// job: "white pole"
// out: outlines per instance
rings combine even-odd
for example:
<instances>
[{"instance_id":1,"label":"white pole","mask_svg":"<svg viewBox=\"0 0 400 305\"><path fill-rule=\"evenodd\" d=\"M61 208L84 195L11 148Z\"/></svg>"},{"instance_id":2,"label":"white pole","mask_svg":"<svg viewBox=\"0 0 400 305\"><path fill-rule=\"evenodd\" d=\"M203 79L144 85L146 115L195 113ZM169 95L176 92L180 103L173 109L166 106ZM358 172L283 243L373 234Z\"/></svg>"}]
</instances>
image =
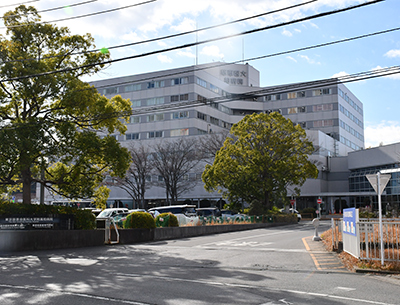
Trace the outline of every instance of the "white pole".
<instances>
[{"instance_id":1,"label":"white pole","mask_svg":"<svg viewBox=\"0 0 400 305\"><path fill-rule=\"evenodd\" d=\"M383 237L382 218L382 208L381 199L380 180L380 172L378 172L377 175L377 188L378 198L379 216L379 226L381 245L381 264L383 267L384 263L384 248Z\"/></svg>"}]
</instances>

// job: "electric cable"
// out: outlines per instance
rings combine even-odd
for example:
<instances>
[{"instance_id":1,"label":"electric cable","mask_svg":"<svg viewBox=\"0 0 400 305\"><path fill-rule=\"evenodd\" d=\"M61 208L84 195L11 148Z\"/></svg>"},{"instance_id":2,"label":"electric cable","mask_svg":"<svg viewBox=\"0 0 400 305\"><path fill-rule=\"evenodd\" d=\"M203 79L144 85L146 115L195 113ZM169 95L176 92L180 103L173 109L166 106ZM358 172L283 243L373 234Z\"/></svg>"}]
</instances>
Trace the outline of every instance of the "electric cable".
<instances>
[{"instance_id":1,"label":"electric cable","mask_svg":"<svg viewBox=\"0 0 400 305\"><path fill-rule=\"evenodd\" d=\"M11 4L0 6L0 8L2 8L14 6L25 4L35 2L41 1L39 0L30 0L32 1L20 2L22 3Z\"/></svg>"},{"instance_id":2,"label":"electric cable","mask_svg":"<svg viewBox=\"0 0 400 305\"><path fill-rule=\"evenodd\" d=\"M97 0L88 0L90 1L86 1L73 4L67 5L64 6L47 9L41 10L36 12L39 13L54 11L67 8L68 7L74 7L90 3L99 1ZM29 14L18 14L16 15L10 15L6 17L7 18L21 16L25 16ZM4 19L6 18L2 16L1 15L0 19ZM37 1L39 0L35 0Z\"/></svg>"},{"instance_id":3,"label":"electric cable","mask_svg":"<svg viewBox=\"0 0 400 305\"><path fill-rule=\"evenodd\" d=\"M106 10L87 14L60 19L53 21L46 21L35 23L30 23L22 25L18 25L12 26L13 25L8 26L4 26L0 27L0 29L13 28L21 27L30 25L35 24L45 24L57 22L70 20L93 16L102 14L116 11L128 8L142 5L147 4L158 1L159 0L148 0L143 2L142 2L122 7ZM385 0L381 0L379 1L383 1Z\"/></svg>"},{"instance_id":4,"label":"electric cable","mask_svg":"<svg viewBox=\"0 0 400 305\"><path fill-rule=\"evenodd\" d=\"M238 33L211 39L186 44L165 49L158 50L140 54L136 55L130 56L114 59L109 60L98 63L88 64L72 68L68 68L30 75L23 76L1 80L1 82L7 82L17 80L50 75L52 74L65 72L102 65L133 59L139 58L162 53L175 50L186 48L207 43L221 40L240 36L250 34L275 28L287 25L305 21L330 15L354 9L368 5L378 3L386 0L375 0L372 1L356 5L340 9L326 12L282 23L275 25L268 26L255 29Z\"/></svg>"},{"instance_id":5,"label":"electric cable","mask_svg":"<svg viewBox=\"0 0 400 305\"><path fill-rule=\"evenodd\" d=\"M184 32L180 33L163 36L137 42L130 43L108 47L105 49L109 50L127 47L163 40L200 32L236 23L260 17L290 9L305 5L313 2L317 2L319 0L310 0L312 1L305 2L275 10L256 15L251 16L224 23L206 27L199 29ZM94 49L86 51L78 52L74 52L69 55L79 55L88 53L93 52L98 52L102 49ZM35 61L35 58L31 58L29 59L21 59L17 60L5 61L3 63L19 62L24 61ZM47 59L66 56L63 54L59 55L47 56L42 57L42 59Z\"/></svg>"}]
</instances>

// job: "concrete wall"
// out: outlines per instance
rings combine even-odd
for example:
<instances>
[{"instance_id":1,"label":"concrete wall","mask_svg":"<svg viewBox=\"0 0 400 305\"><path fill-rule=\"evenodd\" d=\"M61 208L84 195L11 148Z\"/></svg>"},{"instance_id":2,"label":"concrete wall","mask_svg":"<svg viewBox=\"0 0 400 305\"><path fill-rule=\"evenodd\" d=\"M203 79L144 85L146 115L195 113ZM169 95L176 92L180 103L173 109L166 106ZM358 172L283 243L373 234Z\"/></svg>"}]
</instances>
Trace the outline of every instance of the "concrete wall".
<instances>
[{"instance_id":1,"label":"concrete wall","mask_svg":"<svg viewBox=\"0 0 400 305\"><path fill-rule=\"evenodd\" d=\"M0 231L0 253L36 250L46 250L68 248L99 246L104 245L105 235L105 230L97 229L99 230L65 230L5 231ZM149 229L129 229L119 230L120 244L127 244L174 239L222 233L255 229L275 226L286 225L289 223L259 223L257 224L243 224L227 225L176 227ZM117 240L115 231L111 231L111 240Z\"/></svg>"}]
</instances>

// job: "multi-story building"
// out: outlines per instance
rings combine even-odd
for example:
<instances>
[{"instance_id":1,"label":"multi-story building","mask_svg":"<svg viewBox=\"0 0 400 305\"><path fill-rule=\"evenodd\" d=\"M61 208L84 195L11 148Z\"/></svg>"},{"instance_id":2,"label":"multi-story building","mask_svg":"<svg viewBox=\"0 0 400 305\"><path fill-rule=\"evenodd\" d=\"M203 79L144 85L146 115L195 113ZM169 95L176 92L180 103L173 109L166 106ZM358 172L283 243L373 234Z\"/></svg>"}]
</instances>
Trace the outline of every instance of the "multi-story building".
<instances>
[{"instance_id":1,"label":"multi-story building","mask_svg":"<svg viewBox=\"0 0 400 305\"><path fill-rule=\"evenodd\" d=\"M208 64L109 79L92 82L99 92L109 98L117 94L132 101L132 115L125 135L116 134L115 136L124 146L134 141L143 141L147 146L163 138L188 137L200 137L207 134L228 131L233 124L241 120L246 114L277 111L305 129L317 149L312 157L318 165L320 172L318 179L308 180L301 190L306 196L297 200L301 206L310 205L320 193L329 192L329 183L327 175L329 157L346 156L348 152L359 150L364 148L363 117L363 105L343 84L334 79L316 81L269 87L261 87L259 71L247 64L212 63ZM201 199L218 200L221 195L206 193L200 178L198 185L182 196L182 200L188 199L198 203ZM146 192L146 199L154 202L165 198L165 192L162 188L154 186ZM132 205L130 197L122 189L112 188L110 203L117 199ZM201 173L192 173L199 178Z\"/></svg>"}]
</instances>

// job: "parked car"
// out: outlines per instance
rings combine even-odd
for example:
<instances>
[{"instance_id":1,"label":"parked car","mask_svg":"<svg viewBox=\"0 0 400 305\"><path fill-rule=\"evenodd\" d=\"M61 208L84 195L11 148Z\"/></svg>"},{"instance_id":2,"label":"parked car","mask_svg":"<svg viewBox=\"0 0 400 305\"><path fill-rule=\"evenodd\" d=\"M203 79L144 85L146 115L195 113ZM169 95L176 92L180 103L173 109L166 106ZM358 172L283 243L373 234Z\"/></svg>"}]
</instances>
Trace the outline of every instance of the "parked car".
<instances>
[{"instance_id":1,"label":"parked car","mask_svg":"<svg viewBox=\"0 0 400 305\"><path fill-rule=\"evenodd\" d=\"M219 217L222 215L220 209L215 207L208 207L206 208L197 208L196 210L196 214L199 216L205 217L210 216Z\"/></svg>"},{"instance_id":2,"label":"parked car","mask_svg":"<svg viewBox=\"0 0 400 305\"><path fill-rule=\"evenodd\" d=\"M114 221L118 228L123 228L123 223L126 219L129 214L131 214L131 213L129 210L128 212L124 212L117 214L112 217Z\"/></svg>"},{"instance_id":3,"label":"parked car","mask_svg":"<svg viewBox=\"0 0 400 305\"><path fill-rule=\"evenodd\" d=\"M175 215L177 217L179 225L185 225L190 224L197 225L199 222L199 218L196 213L195 207L197 207L194 205L173 205L169 206L153 207L147 211L153 215L153 217L157 217L159 214L166 213L171 213Z\"/></svg>"},{"instance_id":4,"label":"parked car","mask_svg":"<svg viewBox=\"0 0 400 305\"><path fill-rule=\"evenodd\" d=\"M130 211L126 208L106 208L108 209L104 209L96 218L97 219L102 219L112 217L118 214L126 212L128 212Z\"/></svg>"},{"instance_id":5,"label":"parked car","mask_svg":"<svg viewBox=\"0 0 400 305\"><path fill-rule=\"evenodd\" d=\"M301 214L295 209L291 208L287 209L283 208L279 210L284 213L293 213L297 215L298 222L300 221L302 217L301 218Z\"/></svg>"},{"instance_id":6,"label":"parked car","mask_svg":"<svg viewBox=\"0 0 400 305\"><path fill-rule=\"evenodd\" d=\"M221 211L221 217L224 219L231 219L232 221L239 220L244 220L244 218L246 215L233 212L232 210L224 209L222 210Z\"/></svg>"}]
</instances>

